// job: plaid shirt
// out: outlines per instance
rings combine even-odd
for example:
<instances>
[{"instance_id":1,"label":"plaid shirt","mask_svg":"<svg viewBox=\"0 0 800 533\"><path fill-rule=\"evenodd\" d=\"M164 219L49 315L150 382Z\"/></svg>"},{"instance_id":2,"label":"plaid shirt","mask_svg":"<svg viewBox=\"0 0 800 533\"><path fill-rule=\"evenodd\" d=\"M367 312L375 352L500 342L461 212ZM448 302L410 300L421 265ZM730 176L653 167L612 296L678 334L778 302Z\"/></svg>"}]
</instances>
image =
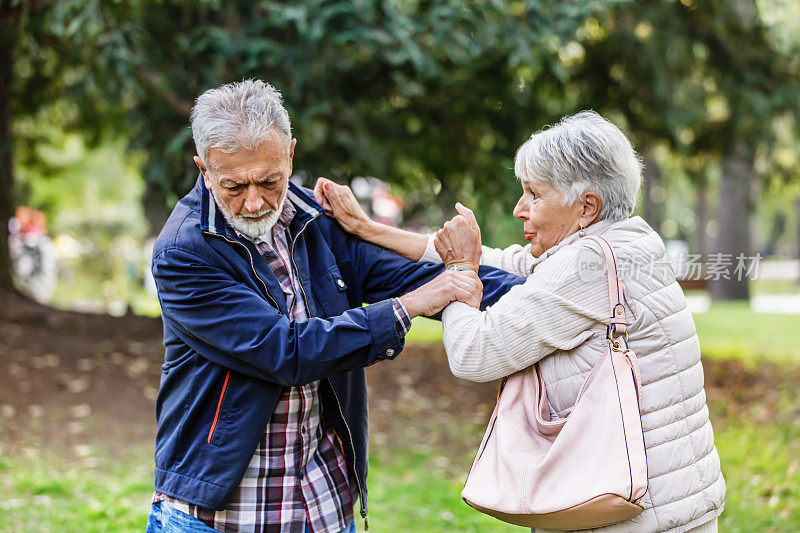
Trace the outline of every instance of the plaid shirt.
<instances>
[{"instance_id":1,"label":"plaid shirt","mask_svg":"<svg viewBox=\"0 0 800 533\"><path fill-rule=\"evenodd\" d=\"M160 494L155 494L154 501L165 501L218 531L265 531L287 533L304 533L307 524L313 533L339 533L354 520L353 506L345 458L335 433L322 416L318 395L319 380L300 387L285 387L239 486L225 510L215 511ZM299 283L292 269L287 232L296 211L292 203L285 199L279 219L272 230L270 242L263 237L253 242L267 261L282 288L290 320L304 320L308 318ZM397 332L404 336L410 327L410 318L400 302L394 299Z\"/></svg>"}]
</instances>

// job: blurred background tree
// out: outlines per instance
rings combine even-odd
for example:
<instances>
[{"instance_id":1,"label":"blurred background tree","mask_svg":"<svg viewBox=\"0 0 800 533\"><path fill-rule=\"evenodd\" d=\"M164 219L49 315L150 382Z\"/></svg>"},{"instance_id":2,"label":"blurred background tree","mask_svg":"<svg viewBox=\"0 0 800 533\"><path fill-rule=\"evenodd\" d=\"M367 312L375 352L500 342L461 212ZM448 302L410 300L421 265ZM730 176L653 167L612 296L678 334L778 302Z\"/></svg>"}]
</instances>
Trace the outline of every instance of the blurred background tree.
<instances>
[{"instance_id":1,"label":"blurred background tree","mask_svg":"<svg viewBox=\"0 0 800 533\"><path fill-rule=\"evenodd\" d=\"M619 6L590 21L582 27L574 46L581 48L570 83L578 84L575 109L594 107L608 117L617 117L646 159L643 204L644 216L655 229L661 230L664 201L676 201L664 198L660 162L665 153L678 153L685 171L696 184L699 196L706 195L708 173L716 164L721 172L717 240L711 248L706 242L709 220L705 197L696 202L700 216L685 216L685 222L697 231L696 246L701 253L729 253L734 263L740 254L749 257L755 252L750 234L759 180L768 176L755 168L756 154L774 146L787 115L796 121L800 114L800 65L796 51L783 46L760 17L757 4L749 0L696 2L692 0L638 2L635 11ZM713 282L710 289L715 299L748 299L747 279L720 279Z\"/></svg>"},{"instance_id":2,"label":"blurred background tree","mask_svg":"<svg viewBox=\"0 0 800 533\"><path fill-rule=\"evenodd\" d=\"M568 38L590 13L616 3L612 0L579 6L533 2L492 2L469 4L429 2L313 1L286 3L256 2L170 2L148 0L127 2L61 2L56 9L46 9L44 1L3 3L14 18L10 25L21 28L13 59L13 117L43 117L53 106L69 102L64 127L80 127L96 140L102 133L127 136L134 151L144 154L143 175L147 184L142 201L153 232L159 229L174 202L190 188L197 175L188 157L194 152L186 119L194 97L209 87L249 77L265 78L282 90L300 141L296 158L308 176L369 174L391 181L418 198L439 197L439 205L451 205L457 195L472 194L488 214L499 211L493 199L507 197L514 186L508 171L513 150L531 131L531 116L550 121L565 112L555 91L566 75L558 57L559 43ZM32 139L18 138L18 149ZM2 189L10 190L10 177Z\"/></svg>"},{"instance_id":3,"label":"blurred background tree","mask_svg":"<svg viewBox=\"0 0 800 533\"><path fill-rule=\"evenodd\" d=\"M507 214L518 193L512 172L514 150L534 131L580 109L593 108L612 119L629 134L648 162L641 212L658 229L675 202L683 206L682 215L663 228L669 238L685 238L699 252L753 253L749 224L758 184L796 173L797 161L786 156L796 137L799 89L797 39L775 13L788 14L796 3L762 5L749 0L725 2L599 0L581 3L533 1L456 3L427 1L357 1L239 2L158 0L36 2L2 1L3 39L9 85L15 141L10 144L0 119L0 146L12 146L20 166L46 177L59 175L35 149L43 143L41 121L55 122L63 131L79 131L87 143L126 141L145 181L141 199L151 232L157 232L174 203L192 186L197 175L190 158L194 151L187 116L194 98L207 88L249 77L265 78L282 91L299 141L295 164L309 186L318 174L344 180L359 174L388 180L407 203L406 217L419 225L435 225L451 213L456 198L475 206L487 242L502 246L515 241L516 224ZM0 178L0 224L4 229L11 206L11 164ZM747 298L747 283L723 280L712 289L718 298ZM687 177L690 197L664 198L678 175ZM715 193L709 197L709 186L720 188L718 216L714 216ZM17 190L17 201L30 200L29 189Z\"/></svg>"},{"instance_id":4,"label":"blurred background tree","mask_svg":"<svg viewBox=\"0 0 800 533\"><path fill-rule=\"evenodd\" d=\"M11 288L11 273L8 249L8 222L14 206L27 200L23 192L15 188L14 171L20 167L28 168L43 180L62 178L57 165L41 154L40 148L67 132L78 132L92 147L114 135L126 134L130 131L123 127L127 110L119 93L109 99L111 86L118 73L112 70L101 71L105 54L114 52L104 47L105 36L97 22L99 3L68 0L56 2L29 0L1 0L0 5L0 287Z\"/></svg>"}]
</instances>

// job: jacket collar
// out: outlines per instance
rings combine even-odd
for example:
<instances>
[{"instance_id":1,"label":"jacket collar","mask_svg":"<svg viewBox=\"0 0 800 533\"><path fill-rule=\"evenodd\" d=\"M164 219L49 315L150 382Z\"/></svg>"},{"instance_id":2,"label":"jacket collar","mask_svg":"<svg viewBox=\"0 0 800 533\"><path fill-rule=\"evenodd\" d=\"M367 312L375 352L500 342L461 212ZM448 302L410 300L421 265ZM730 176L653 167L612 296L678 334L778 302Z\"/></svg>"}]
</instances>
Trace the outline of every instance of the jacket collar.
<instances>
[{"instance_id":1,"label":"jacket collar","mask_svg":"<svg viewBox=\"0 0 800 533\"><path fill-rule=\"evenodd\" d=\"M202 174L200 174L195 187L200 190L201 198L201 219L200 230L224 236L232 230L215 202L212 194L205 186ZM317 217L323 212L323 208L319 205L311 195L300 187L289 181L287 192L287 197L296 209L295 219L299 220L303 224Z\"/></svg>"}]
</instances>

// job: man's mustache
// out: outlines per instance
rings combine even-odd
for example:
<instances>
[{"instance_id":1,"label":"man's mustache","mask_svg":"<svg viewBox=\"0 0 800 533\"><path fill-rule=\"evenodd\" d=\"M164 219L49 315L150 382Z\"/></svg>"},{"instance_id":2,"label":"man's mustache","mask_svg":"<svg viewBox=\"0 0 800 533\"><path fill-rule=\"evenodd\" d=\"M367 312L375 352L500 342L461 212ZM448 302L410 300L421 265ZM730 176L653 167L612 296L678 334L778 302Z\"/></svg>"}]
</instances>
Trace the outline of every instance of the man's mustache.
<instances>
[{"instance_id":1,"label":"man's mustache","mask_svg":"<svg viewBox=\"0 0 800 533\"><path fill-rule=\"evenodd\" d=\"M259 218L265 215L271 214L274 211L271 209L265 209L255 213L253 213L238 215L242 218Z\"/></svg>"}]
</instances>

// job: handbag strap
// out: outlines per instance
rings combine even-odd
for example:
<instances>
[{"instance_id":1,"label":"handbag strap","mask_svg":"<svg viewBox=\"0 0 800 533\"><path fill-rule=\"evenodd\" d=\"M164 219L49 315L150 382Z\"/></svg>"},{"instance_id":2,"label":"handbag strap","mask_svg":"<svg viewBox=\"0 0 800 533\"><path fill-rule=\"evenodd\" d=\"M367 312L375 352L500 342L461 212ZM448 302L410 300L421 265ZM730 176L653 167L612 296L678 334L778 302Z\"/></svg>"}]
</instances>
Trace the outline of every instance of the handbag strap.
<instances>
[{"instance_id":1,"label":"handbag strap","mask_svg":"<svg viewBox=\"0 0 800 533\"><path fill-rule=\"evenodd\" d=\"M637 359L634 353L628 349L626 316L623 301L623 286L619 280L616 257L612 249L606 240L594 235L588 235L583 238L592 240L600 246L606 262L610 317L608 321L607 332L607 338L613 349L622 352L633 373L638 398L641 402L641 377Z\"/></svg>"},{"instance_id":2,"label":"handbag strap","mask_svg":"<svg viewBox=\"0 0 800 533\"><path fill-rule=\"evenodd\" d=\"M606 240L593 235L584 236L585 239L589 239L599 244L603 253L607 267L607 277L609 300L609 306L610 312L608 338L613 339L619 336L625 335L627 331L626 317L623 303L623 286L619 281L615 254Z\"/></svg>"},{"instance_id":3,"label":"handbag strap","mask_svg":"<svg viewBox=\"0 0 800 533\"><path fill-rule=\"evenodd\" d=\"M626 316L623 301L623 287L619 280L615 254L606 240L593 235L588 235L583 238L592 240L599 244L606 262L610 316L607 328L607 337L611 350L621 353L632 372L638 399L641 403L641 377L637 359L633 351L628 348ZM554 422L545 421L542 415L546 409L547 402L544 394L540 394L540 403L536 409L536 417L540 427L551 432L557 432L565 423L567 419L560 419ZM533 366L534 378L538 381L540 390L544 391L544 383L536 362ZM498 402L508 379L507 375L502 380L498 392L497 398ZM582 396L586 386L586 381L579 392L578 399Z\"/></svg>"}]
</instances>

